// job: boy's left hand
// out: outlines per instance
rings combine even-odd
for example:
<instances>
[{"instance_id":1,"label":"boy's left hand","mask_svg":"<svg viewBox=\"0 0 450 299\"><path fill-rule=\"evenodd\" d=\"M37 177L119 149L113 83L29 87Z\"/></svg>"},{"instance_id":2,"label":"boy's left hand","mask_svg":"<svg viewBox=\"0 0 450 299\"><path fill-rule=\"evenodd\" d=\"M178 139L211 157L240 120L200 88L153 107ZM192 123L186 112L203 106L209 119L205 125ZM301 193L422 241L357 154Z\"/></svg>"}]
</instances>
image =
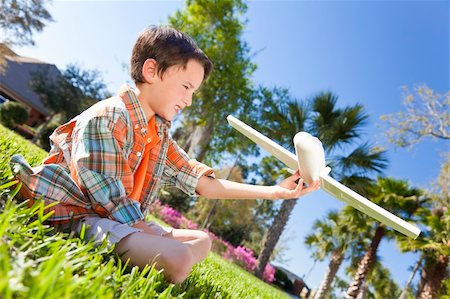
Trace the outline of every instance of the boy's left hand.
<instances>
[{"instance_id":1,"label":"boy's left hand","mask_svg":"<svg viewBox=\"0 0 450 299\"><path fill-rule=\"evenodd\" d=\"M294 199L298 198L318 189L319 189L320 185L320 181L315 181L311 184L308 187L304 188L303 183L303 179L300 179L300 175L298 171L296 173L274 186L273 185L275 198L280 199ZM299 179L298 183L295 182Z\"/></svg>"}]
</instances>

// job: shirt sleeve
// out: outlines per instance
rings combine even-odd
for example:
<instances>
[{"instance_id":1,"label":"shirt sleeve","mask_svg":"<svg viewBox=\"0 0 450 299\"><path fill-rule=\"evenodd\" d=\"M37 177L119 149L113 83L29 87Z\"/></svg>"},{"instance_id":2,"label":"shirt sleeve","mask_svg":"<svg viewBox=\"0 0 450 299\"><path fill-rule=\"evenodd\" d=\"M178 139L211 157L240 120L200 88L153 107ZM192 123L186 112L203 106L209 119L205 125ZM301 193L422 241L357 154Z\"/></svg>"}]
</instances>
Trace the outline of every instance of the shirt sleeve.
<instances>
[{"instance_id":1,"label":"shirt sleeve","mask_svg":"<svg viewBox=\"0 0 450 299\"><path fill-rule=\"evenodd\" d=\"M109 218L118 222L131 225L139 221L145 219L140 209L140 203L127 197L125 189L122 181L133 179L132 173L124 156L120 145L124 141L116 139L118 128L116 122L105 116L101 116L90 119L86 124L79 126L73 146L72 159L73 167L76 174L76 180L84 194L88 197L94 206L100 204L107 212ZM122 136L126 135L122 132Z\"/></svg>"},{"instance_id":2,"label":"shirt sleeve","mask_svg":"<svg viewBox=\"0 0 450 299\"><path fill-rule=\"evenodd\" d=\"M198 196L196 189L200 177L204 175L207 176L215 177L213 169L199 162L194 159L190 159L184 150L178 146L178 145L169 135L169 146L164 170L162 179L163 185L175 186L188 195L194 197Z\"/></svg>"}]
</instances>

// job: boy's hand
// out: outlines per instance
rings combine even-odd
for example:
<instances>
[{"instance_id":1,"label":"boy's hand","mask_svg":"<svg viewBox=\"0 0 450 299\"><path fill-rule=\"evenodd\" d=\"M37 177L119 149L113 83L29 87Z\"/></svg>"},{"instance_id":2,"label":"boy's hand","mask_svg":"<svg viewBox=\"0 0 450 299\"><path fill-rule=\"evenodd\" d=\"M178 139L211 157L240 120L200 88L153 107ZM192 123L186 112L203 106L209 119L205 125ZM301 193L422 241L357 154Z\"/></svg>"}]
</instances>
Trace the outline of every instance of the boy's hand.
<instances>
[{"instance_id":1,"label":"boy's hand","mask_svg":"<svg viewBox=\"0 0 450 299\"><path fill-rule=\"evenodd\" d=\"M159 235L148 226L144 221L140 221L131 226L135 228L142 229L143 231L143 232L154 235Z\"/></svg>"},{"instance_id":2,"label":"boy's hand","mask_svg":"<svg viewBox=\"0 0 450 299\"><path fill-rule=\"evenodd\" d=\"M275 198L280 199L294 199L298 198L318 189L319 189L320 185L320 181L315 181L310 185L306 188L304 188L303 183L303 179L300 179L300 175L298 171L296 173L281 182L277 186L273 186L274 190L274 194ZM298 183L295 182L298 180Z\"/></svg>"}]
</instances>

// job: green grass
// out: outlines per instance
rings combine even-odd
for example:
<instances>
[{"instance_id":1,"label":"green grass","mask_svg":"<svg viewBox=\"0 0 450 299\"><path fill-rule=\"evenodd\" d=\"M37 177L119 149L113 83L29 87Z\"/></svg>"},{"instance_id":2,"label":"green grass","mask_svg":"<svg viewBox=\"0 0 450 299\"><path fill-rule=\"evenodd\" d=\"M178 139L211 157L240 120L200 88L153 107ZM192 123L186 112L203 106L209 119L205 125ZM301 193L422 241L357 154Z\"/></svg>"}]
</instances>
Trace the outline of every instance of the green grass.
<instances>
[{"instance_id":1,"label":"green grass","mask_svg":"<svg viewBox=\"0 0 450 299\"><path fill-rule=\"evenodd\" d=\"M140 270L123 264L106 244L95 248L92 243L84 240L84 235L77 236L55 232L44 222L46 218L43 203L37 202L31 207L27 207L27 202L17 202L14 197L18 190L19 185L7 183L11 180L11 172L8 165L9 158L12 154L21 153L33 165L38 165L47 153L0 125L0 269L0 298L212 298L289 298L288 296L258 279L241 268L212 253L201 263L195 266L185 283L175 285L168 283L160 272L150 266Z\"/></svg>"}]
</instances>

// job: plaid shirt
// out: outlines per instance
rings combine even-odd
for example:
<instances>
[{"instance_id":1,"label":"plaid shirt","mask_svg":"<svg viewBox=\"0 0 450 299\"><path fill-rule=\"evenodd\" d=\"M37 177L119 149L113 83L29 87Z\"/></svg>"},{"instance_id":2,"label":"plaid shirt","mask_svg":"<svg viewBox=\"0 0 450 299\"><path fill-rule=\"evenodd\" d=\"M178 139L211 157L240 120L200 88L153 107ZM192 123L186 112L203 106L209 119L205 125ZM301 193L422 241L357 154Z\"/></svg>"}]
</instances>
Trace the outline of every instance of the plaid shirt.
<instances>
[{"instance_id":1,"label":"plaid shirt","mask_svg":"<svg viewBox=\"0 0 450 299\"><path fill-rule=\"evenodd\" d=\"M43 161L43 165L32 168L21 155L14 155L11 159L11 166L17 177L23 183L22 192L27 198L34 199L42 198L46 204L57 202L51 209L55 212L48 220L54 222L66 221L92 215L97 215L131 225L143 219L162 185L175 186L190 196L197 196L195 191L199 178L203 175L214 176L212 169L194 160L190 160L186 153L173 141L169 133L171 123L155 115L158 141L151 150L143 187L139 201L127 197L133 190L135 173L142 159L146 143L150 143L150 139L145 140L148 128L148 122L136 94L130 87L124 85L117 96L101 101L67 123L57 128L50 137L52 148L47 158Z\"/></svg>"}]
</instances>

